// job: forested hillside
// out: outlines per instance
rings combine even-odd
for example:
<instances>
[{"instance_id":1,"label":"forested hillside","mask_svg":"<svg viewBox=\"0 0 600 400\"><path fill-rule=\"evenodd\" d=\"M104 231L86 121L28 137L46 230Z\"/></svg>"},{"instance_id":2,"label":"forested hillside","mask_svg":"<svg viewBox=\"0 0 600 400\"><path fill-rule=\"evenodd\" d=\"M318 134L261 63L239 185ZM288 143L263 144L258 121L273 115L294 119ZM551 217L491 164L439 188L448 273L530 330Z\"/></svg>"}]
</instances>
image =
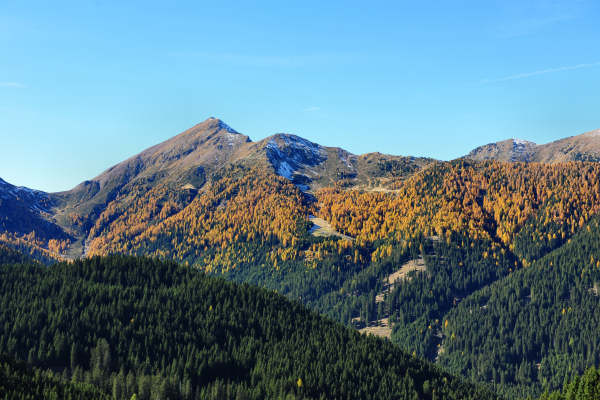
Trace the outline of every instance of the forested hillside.
<instances>
[{"instance_id":1,"label":"forested hillside","mask_svg":"<svg viewBox=\"0 0 600 400\"><path fill-rule=\"evenodd\" d=\"M524 393L536 387L559 387L574 374L581 374L587 367L600 365L600 339L597 334L600 323L600 223L595 219L565 245L537 261L530 266L477 292L466 299L446 316L448 322L444 327L444 352L440 359L441 364L458 374L486 382L490 381L509 386L519 385Z\"/></svg>"},{"instance_id":2,"label":"forested hillside","mask_svg":"<svg viewBox=\"0 0 600 400\"><path fill-rule=\"evenodd\" d=\"M0 266L0 350L39 368L60 371L62 376L76 382L89 383L119 399L136 395L138 399L161 398L288 398L401 399L472 399L495 398L492 394L441 371L434 366L404 353L390 343L374 337L367 337L322 317L275 293L245 285L239 286L172 263L142 258L114 256L60 264L49 267L13 264Z\"/></svg>"},{"instance_id":3,"label":"forested hillside","mask_svg":"<svg viewBox=\"0 0 600 400\"><path fill-rule=\"evenodd\" d=\"M392 341L414 355L442 361L455 353L449 344L448 314L475 292L534 263L546 254L562 246L590 220L600 207L600 166L594 163L538 164L457 161L436 164L408 178L390 182L392 192L347 190L341 187L318 190L313 200L288 180L268 172L241 166L229 167L210 177L201 189L173 190L169 185L157 185L128 193L129 201L124 208L117 198L101 213L91 229L87 246L91 255L119 252L173 259L234 280L273 289L341 322L360 328L376 325L385 327ZM534 393L544 383L555 389L562 384L562 376L528 386L506 363L492 367L492 375L467 373L477 380L531 387ZM312 214L320 216L345 236L313 236L308 218ZM594 360L586 357L575 370L594 365ZM473 367L460 367L456 372L465 373ZM459 350L475 356L471 347Z\"/></svg>"},{"instance_id":4,"label":"forested hillside","mask_svg":"<svg viewBox=\"0 0 600 400\"><path fill-rule=\"evenodd\" d=\"M0 244L0 264L20 263L33 262L35 261L33 259L14 249L5 245Z\"/></svg>"}]
</instances>

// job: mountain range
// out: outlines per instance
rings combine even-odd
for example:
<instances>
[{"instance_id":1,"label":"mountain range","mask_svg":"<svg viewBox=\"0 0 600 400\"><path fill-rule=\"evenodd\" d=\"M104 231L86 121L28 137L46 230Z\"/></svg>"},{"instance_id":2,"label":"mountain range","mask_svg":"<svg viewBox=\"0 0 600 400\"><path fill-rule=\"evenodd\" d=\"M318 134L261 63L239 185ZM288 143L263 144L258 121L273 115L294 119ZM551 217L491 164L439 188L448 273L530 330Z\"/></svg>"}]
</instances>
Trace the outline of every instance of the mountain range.
<instances>
[{"instance_id":1,"label":"mountain range","mask_svg":"<svg viewBox=\"0 0 600 400\"><path fill-rule=\"evenodd\" d=\"M255 143L220 120L211 118L118 164L67 192L44 193L0 181L0 243L44 262L118 253L171 260L232 281L259 286L279 293L347 326L385 337L415 357L425 358L460 376L488 384L510 398L539 394L545 389L557 389L567 380L600 362L600 340L593 333L600 323L600 270L598 214L600 207L600 130L541 145L514 139L483 146L456 160L448 161L371 153L357 156L340 148L322 146L292 134L276 134Z\"/></svg>"},{"instance_id":2,"label":"mountain range","mask_svg":"<svg viewBox=\"0 0 600 400\"><path fill-rule=\"evenodd\" d=\"M206 180L227 166L236 165L269 170L288 179L304 191L309 192L322 187L343 183L347 186L375 190L385 190L388 183L394 179L407 176L434 162L434 159L385 155L378 153L355 155L341 148L322 146L297 136L288 134L277 134L254 143L246 136L238 132L219 119L212 117L160 144L151 147L108 169L96 177L83 182L67 192L49 193L14 186L0 179L0 194L2 201L0 220L2 231L15 234L20 237L35 231L36 239L29 241L35 245L52 239L72 242L67 255L73 258L84 253L83 243L92 225L108 204L115 201L126 204L132 199L126 195L132 191L167 184L173 190L196 191L202 188ZM50 251L56 255L58 247L52 245Z\"/></svg>"},{"instance_id":3,"label":"mountain range","mask_svg":"<svg viewBox=\"0 0 600 400\"><path fill-rule=\"evenodd\" d=\"M310 193L327 186L341 186L358 190L379 191L393 190L397 182L439 161L430 158L397 156L374 153L355 155L339 147L326 147L291 134L277 134L256 142L235 130L219 119L211 117L203 122L108 169L95 178L85 181L67 192L49 193L12 185L0 179L0 232L11 235L13 241L25 245L32 244L40 251L48 250L50 256L62 253L70 258L85 254L85 241L95 221L112 201L127 204L131 199L126 195L136 189L165 185L175 190L197 191L202 188L206 180L227 166L237 165L268 170L291 181L304 192ZM511 139L478 147L464 157L478 161L492 160L516 162L535 162L554 163L570 161L600 161L600 129L542 145L519 139ZM36 238L22 239L34 231ZM50 239L67 244L59 245L54 242L48 247Z\"/></svg>"}]
</instances>

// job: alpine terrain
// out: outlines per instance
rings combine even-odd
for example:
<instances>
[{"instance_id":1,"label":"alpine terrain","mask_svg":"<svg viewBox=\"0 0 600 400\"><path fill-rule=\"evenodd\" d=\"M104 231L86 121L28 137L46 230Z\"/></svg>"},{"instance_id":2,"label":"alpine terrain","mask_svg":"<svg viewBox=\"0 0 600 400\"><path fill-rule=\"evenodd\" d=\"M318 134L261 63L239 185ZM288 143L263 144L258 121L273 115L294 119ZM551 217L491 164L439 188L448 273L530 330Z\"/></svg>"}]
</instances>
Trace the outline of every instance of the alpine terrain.
<instances>
[{"instance_id":1,"label":"alpine terrain","mask_svg":"<svg viewBox=\"0 0 600 400\"><path fill-rule=\"evenodd\" d=\"M143 398L159 393L168 398L280 397L315 398L522 398L529 396L560 396L584 382L595 382L600 358L600 247L600 130L542 145L514 139L478 147L465 157L451 161L373 153L359 155L282 133L254 142L219 119L211 118L110 168L66 192L46 193L0 181L0 227L3 321L0 325L0 353L5 353L6 375L26 367L41 391L84 393Z\"/></svg>"}]
</instances>

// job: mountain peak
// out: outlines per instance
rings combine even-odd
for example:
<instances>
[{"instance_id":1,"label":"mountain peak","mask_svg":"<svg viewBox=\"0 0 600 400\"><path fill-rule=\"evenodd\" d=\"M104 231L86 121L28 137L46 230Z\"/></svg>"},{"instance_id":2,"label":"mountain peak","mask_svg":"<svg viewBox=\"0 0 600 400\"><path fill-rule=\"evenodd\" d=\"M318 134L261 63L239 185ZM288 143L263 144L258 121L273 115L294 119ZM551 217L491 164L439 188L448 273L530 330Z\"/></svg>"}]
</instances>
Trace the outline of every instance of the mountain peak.
<instances>
[{"instance_id":1,"label":"mountain peak","mask_svg":"<svg viewBox=\"0 0 600 400\"><path fill-rule=\"evenodd\" d=\"M230 133L239 134L239 132L234 129L222 120L218 118L211 116L199 125L203 124L210 125L216 125L217 127Z\"/></svg>"},{"instance_id":2,"label":"mountain peak","mask_svg":"<svg viewBox=\"0 0 600 400\"><path fill-rule=\"evenodd\" d=\"M182 174L184 171L217 168L227 163L237 150L251 141L248 137L236 131L220 119L214 117L210 117L205 120L159 144L153 146L108 169L92 180L99 182L101 188L111 186L112 182L119 187L139 176L143 176L150 179L155 176L163 176L167 179L173 179Z\"/></svg>"},{"instance_id":3,"label":"mountain peak","mask_svg":"<svg viewBox=\"0 0 600 400\"><path fill-rule=\"evenodd\" d=\"M472 159L481 161L484 160L496 160L514 162L526 162L530 161L535 148L538 147L536 143L521 139L515 138L489 144L478 147L469 153L466 157Z\"/></svg>"},{"instance_id":4,"label":"mountain peak","mask_svg":"<svg viewBox=\"0 0 600 400\"><path fill-rule=\"evenodd\" d=\"M291 179L296 171L301 170L308 166L314 167L327 159L327 154L324 148L319 145L301 137L296 135L283 133L278 133L261 141L261 147L264 147L268 159L278 175Z\"/></svg>"},{"instance_id":5,"label":"mountain peak","mask_svg":"<svg viewBox=\"0 0 600 400\"><path fill-rule=\"evenodd\" d=\"M322 148L322 146L316 143L310 141L302 137L293 134L285 133L277 133L265 139L268 143L272 143L277 142L287 147L290 147L295 150L306 150L314 152L319 152Z\"/></svg>"},{"instance_id":6,"label":"mountain peak","mask_svg":"<svg viewBox=\"0 0 600 400\"><path fill-rule=\"evenodd\" d=\"M574 161L600 161L600 129L599 129L554 141L549 143L539 145L522 139L510 139L478 147L469 153L466 157L475 160L494 160L515 162L515 161L552 163Z\"/></svg>"}]
</instances>

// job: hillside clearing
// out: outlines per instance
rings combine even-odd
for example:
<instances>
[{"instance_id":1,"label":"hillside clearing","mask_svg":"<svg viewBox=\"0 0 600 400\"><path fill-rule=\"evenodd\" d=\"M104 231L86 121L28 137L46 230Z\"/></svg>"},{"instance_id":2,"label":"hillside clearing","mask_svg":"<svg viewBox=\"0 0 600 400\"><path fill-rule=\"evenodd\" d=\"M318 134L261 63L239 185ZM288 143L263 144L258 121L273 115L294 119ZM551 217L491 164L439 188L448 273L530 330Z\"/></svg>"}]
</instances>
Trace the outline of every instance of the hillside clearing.
<instances>
[{"instance_id":1,"label":"hillside clearing","mask_svg":"<svg viewBox=\"0 0 600 400\"><path fill-rule=\"evenodd\" d=\"M314 236L320 237L324 237L337 236L347 240L353 241L354 238L343 234L337 231L333 228L329 222L321 218L310 215L308 220L313 223L313 227L311 228L310 233Z\"/></svg>"},{"instance_id":2,"label":"hillside clearing","mask_svg":"<svg viewBox=\"0 0 600 400\"><path fill-rule=\"evenodd\" d=\"M391 292L397 284L405 280L410 280L409 273L413 271L422 272L426 270L425 260L421 257L417 259L411 260L404 264L396 271L389 275L384 280L384 290L376 295L376 303L383 302L385 294Z\"/></svg>"},{"instance_id":3,"label":"hillside clearing","mask_svg":"<svg viewBox=\"0 0 600 400\"><path fill-rule=\"evenodd\" d=\"M392 329L389 323L389 318L384 318L379 320L369 322L368 326L359 330L360 333L368 335L368 334L372 334L376 336L385 338L390 339L391 337Z\"/></svg>"}]
</instances>

